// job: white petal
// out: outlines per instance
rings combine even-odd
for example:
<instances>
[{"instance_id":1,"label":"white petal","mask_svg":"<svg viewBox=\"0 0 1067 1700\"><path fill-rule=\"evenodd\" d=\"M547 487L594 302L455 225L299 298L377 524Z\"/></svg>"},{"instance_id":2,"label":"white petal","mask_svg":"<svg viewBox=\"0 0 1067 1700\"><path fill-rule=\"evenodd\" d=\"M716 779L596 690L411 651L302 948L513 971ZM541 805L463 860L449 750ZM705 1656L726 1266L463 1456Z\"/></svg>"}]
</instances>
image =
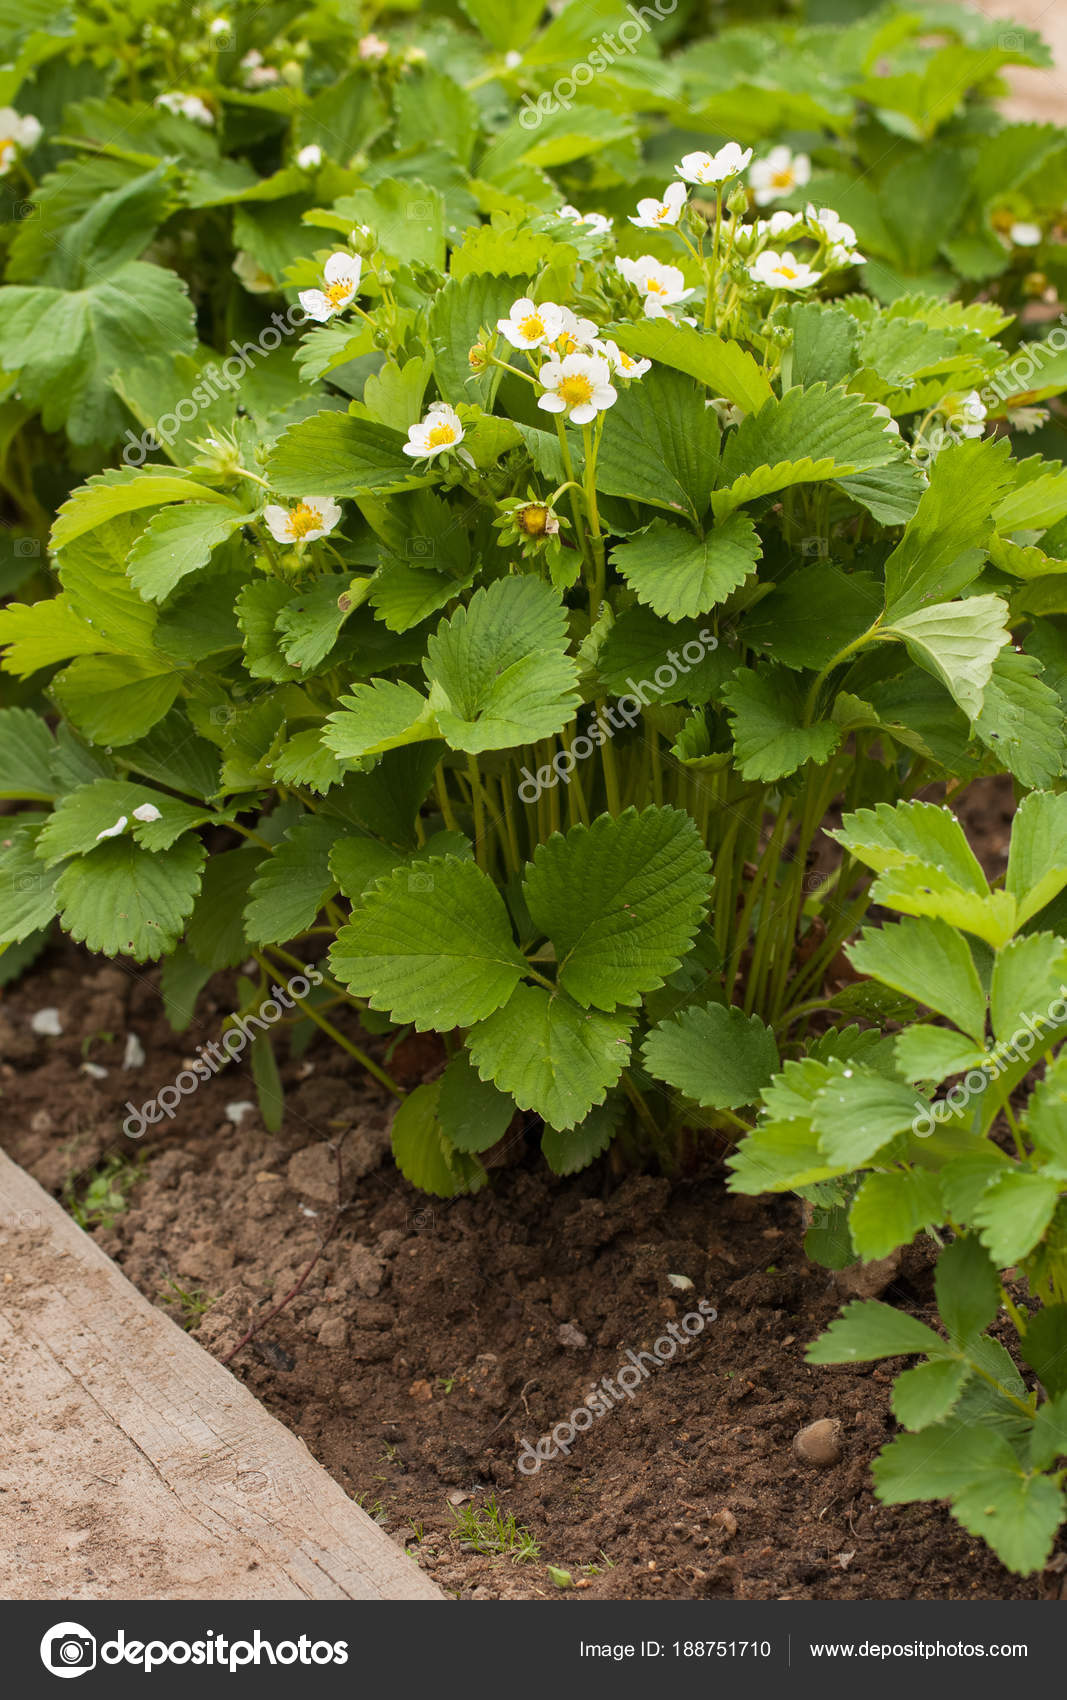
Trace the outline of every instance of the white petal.
<instances>
[{"instance_id":1,"label":"white petal","mask_svg":"<svg viewBox=\"0 0 1067 1700\"><path fill-rule=\"evenodd\" d=\"M318 322L327 322L334 314L335 308L323 292L317 289L299 291L299 298L300 304L309 317Z\"/></svg>"},{"instance_id":2,"label":"white petal","mask_svg":"<svg viewBox=\"0 0 1067 1700\"><path fill-rule=\"evenodd\" d=\"M124 814L118 818L115 824L108 828L103 830L96 835L97 842L104 839L109 839L120 835L124 830L128 823L128 817Z\"/></svg>"},{"instance_id":3,"label":"white petal","mask_svg":"<svg viewBox=\"0 0 1067 1700\"><path fill-rule=\"evenodd\" d=\"M154 804L143 804L133 810L133 818L144 823L156 821L161 818L161 811Z\"/></svg>"},{"instance_id":4,"label":"white petal","mask_svg":"<svg viewBox=\"0 0 1067 1700\"><path fill-rule=\"evenodd\" d=\"M540 409L553 413L563 413L567 410L565 402L555 393L549 392L540 397L537 404Z\"/></svg>"},{"instance_id":5,"label":"white petal","mask_svg":"<svg viewBox=\"0 0 1067 1700\"><path fill-rule=\"evenodd\" d=\"M264 511L264 519L269 531L274 540L283 543L292 541L292 533L289 509L277 504L268 504Z\"/></svg>"},{"instance_id":6,"label":"white petal","mask_svg":"<svg viewBox=\"0 0 1067 1700\"><path fill-rule=\"evenodd\" d=\"M58 1009L53 1007L39 1009L31 1019L31 1029L38 1034L48 1036L60 1036L63 1031L63 1027Z\"/></svg>"}]
</instances>

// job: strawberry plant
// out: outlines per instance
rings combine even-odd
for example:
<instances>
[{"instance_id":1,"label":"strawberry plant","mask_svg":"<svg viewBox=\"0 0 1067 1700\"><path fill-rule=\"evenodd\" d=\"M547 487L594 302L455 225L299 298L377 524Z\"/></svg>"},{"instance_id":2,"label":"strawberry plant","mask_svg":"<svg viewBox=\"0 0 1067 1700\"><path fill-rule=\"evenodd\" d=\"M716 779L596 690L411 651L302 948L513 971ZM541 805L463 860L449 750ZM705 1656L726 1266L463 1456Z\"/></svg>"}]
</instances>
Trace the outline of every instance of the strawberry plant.
<instances>
[{"instance_id":1,"label":"strawberry plant","mask_svg":"<svg viewBox=\"0 0 1067 1700\"><path fill-rule=\"evenodd\" d=\"M942 1333L880 1301L853 1302L807 1353L813 1364L916 1357L895 1383L892 1409L905 1432L883 1450L874 1466L877 1493L886 1502L948 1498L959 1522L988 1541L1008 1566L1025 1574L1043 1566L1067 1509L1062 1486L1067 1476L1067 939L1067 796L1033 791L1017 810L1004 882L991 888L953 815L929 804L884 804L848 815L837 836L852 855L877 873L871 899L903 918L865 929L848 953L870 998L865 1008L901 1023L896 1034L854 1024L829 1031L763 1086L759 1121L732 1159L733 1187L742 1192L797 1190L815 1206L808 1242L812 1256L833 1266L887 1256L925 1232L943 1245L934 1278ZM705 1058L685 1080L685 1089L701 1096L700 1069L715 1086L716 1068ZM999 1336L1008 1332L1015 1358Z\"/></svg>"}]
</instances>

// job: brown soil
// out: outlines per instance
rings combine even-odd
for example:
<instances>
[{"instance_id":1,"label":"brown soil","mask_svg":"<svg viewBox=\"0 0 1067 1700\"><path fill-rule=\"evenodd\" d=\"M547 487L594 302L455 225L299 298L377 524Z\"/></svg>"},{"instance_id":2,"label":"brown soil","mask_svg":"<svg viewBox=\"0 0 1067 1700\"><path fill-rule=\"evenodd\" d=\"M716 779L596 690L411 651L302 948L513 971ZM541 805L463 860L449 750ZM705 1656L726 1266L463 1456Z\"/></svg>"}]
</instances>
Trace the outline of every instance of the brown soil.
<instances>
[{"instance_id":1,"label":"brown soil","mask_svg":"<svg viewBox=\"0 0 1067 1700\"><path fill-rule=\"evenodd\" d=\"M173 1079L196 1044L217 1037L234 992L230 976L214 980L192 1031L176 1037L162 1018L155 972L99 961L59 944L2 1000L0 1016L5 1147L54 1192L73 1174L79 1185L107 1151L143 1152L143 1169L126 1210L96 1237L154 1302L175 1298L169 1282L213 1297L195 1337L221 1357L297 1283L334 1217L339 1193L335 1144L341 1140L342 1196L352 1201L301 1292L234 1358L233 1369L443 1586L467 1598L559 1597L546 1566L565 1568L584 1597L739 1598L1057 1598L1066 1554L1041 1579L1016 1580L937 1506L883 1508L873 1498L868 1463L894 1429L887 1398L898 1364L825 1370L804 1365L804 1345L835 1315L841 1293L803 1257L796 1201L735 1199L724 1192L720 1164L680 1180L615 1176L604 1162L568 1181L552 1178L525 1133L510 1135L482 1195L445 1203L417 1195L390 1165L387 1096L325 1040L283 1070L289 1095L282 1134L270 1136L252 1111L235 1127L225 1106L256 1095L238 1064L182 1102L177 1119L136 1145L117 1132L124 1100L142 1101ZM719 1317L575 1441L571 1453L527 1477L516 1469L519 1446L563 1422L597 1381L655 1342L703 1298ZM541 1556L523 1563L464 1550L452 1507L482 1506L491 1494L537 1541ZM798 1461L791 1448L796 1431L824 1416L841 1422L841 1460L826 1468ZM930 1253L913 1247L885 1298L930 1315ZM991 789L981 812L987 862L1001 855L1011 800ZM399 1048L393 1066L409 1084L440 1066L434 1041L414 1040ZM62 1037L35 1036L30 1017L45 1005L61 1011ZM127 1033L141 1037L147 1062L131 1073L121 1067ZM81 1073L85 1043L106 1080Z\"/></svg>"}]
</instances>

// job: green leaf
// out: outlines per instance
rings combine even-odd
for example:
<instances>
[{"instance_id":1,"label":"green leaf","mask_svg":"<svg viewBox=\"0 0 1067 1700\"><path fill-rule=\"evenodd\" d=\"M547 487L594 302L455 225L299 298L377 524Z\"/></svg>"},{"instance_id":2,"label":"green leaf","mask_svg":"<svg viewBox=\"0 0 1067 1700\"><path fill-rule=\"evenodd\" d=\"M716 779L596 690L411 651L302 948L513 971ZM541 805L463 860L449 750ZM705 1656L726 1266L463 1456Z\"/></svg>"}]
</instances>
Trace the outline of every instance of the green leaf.
<instances>
[{"instance_id":1,"label":"green leaf","mask_svg":"<svg viewBox=\"0 0 1067 1700\"><path fill-rule=\"evenodd\" d=\"M60 508L52 529L51 546L57 551L117 516L147 508L188 501L226 507L230 499L188 477L147 468L110 469L76 489Z\"/></svg>"},{"instance_id":2,"label":"green leaf","mask_svg":"<svg viewBox=\"0 0 1067 1700\"><path fill-rule=\"evenodd\" d=\"M463 1160L453 1151L443 1133L437 1116L438 1104L442 1088L440 1080L417 1087L407 1095L396 1112L391 1132L393 1155L401 1174L420 1190L442 1198L449 1198L475 1189L484 1182L485 1173L480 1164Z\"/></svg>"},{"instance_id":3,"label":"green leaf","mask_svg":"<svg viewBox=\"0 0 1067 1700\"><path fill-rule=\"evenodd\" d=\"M402 453L406 434L368 420L331 410L316 414L291 426L277 441L266 471L273 491L291 498L320 493L339 499L373 493L381 495L406 490L429 480L413 474L411 459Z\"/></svg>"},{"instance_id":4,"label":"green leaf","mask_svg":"<svg viewBox=\"0 0 1067 1700\"><path fill-rule=\"evenodd\" d=\"M983 595L956 602L945 602L923 607L883 627L882 632L900 637L915 661L941 682L972 721L981 713L985 688L989 683L995 659L1010 635L1006 627L1007 605L997 596Z\"/></svg>"},{"instance_id":5,"label":"green leaf","mask_svg":"<svg viewBox=\"0 0 1067 1700\"><path fill-rule=\"evenodd\" d=\"M592 1109L579 1125L565 1131L546 1126L542 1134L541 1151L550 1169L557 1175L568 1175L584 1169L610 1146L622 1113L620 1095L609 1094L604 1103Z\"/></svg>"},{"instance_id":6,"label":"green leaf","mask_svg":"<svg viewBox=\"0 0 1067 1700\"><path fill-rule=\"evenodd\" d=\"M1047 1401L1038 1407L1031 1435L1030 1459L1033 1466L1038 1469L1048 1468L1059 1458L1067 1455L1067 1399L1062 1395Z\"/></svg>"},{"instance_id":7,"label":"green leaf","mask_svg":"<svg viewBox=\"0 0 1067 1700\"><path fill-rule=\"evenodd\" d=\"M977 1046L967 1037L946 1028L919 1023L909 1027L896 1036L894 1048L895 1059L899 1072L910 1081L928 1080L940 1083L945 1078L979 1067L987 1058L983 1047Z\"/></svg>"},{"instance_id":8,"label":"green leaf","mask_svg":"<svg viewBox=\"0 0 1067 1700\"><path fill-rule=\"evenodd\" d=\"M815 1098L811 1121L822 1151L831 1163L856 1167L870 1159L897 1135L907 1132L923 1106L911 1088L864 1065L844 1066L835 1064ZM866 1251L856 1239L861 1256L876 1257L886 1254Z\"/></svg>"},{"instance_id":9,"label":"green leaf","mask_svg":"<svg viewBox=\"0 0 1067 1700\"><path fill-rule=\"evenodd\" d=\"M1066 743L1064 706L1058 693L1041 678L1042 664L1034 657L1007 646L997 655L974 729L980 740L1024 786L1048 786L1062 773Z\"/></svg>"},{"instance_id":10,"label":"green leaf","mask_svg":"<svg viewBox=\"0 0 1067 1700\"><path fill-rule=\"evenodd\" d=\"M603 494L626 497L675 512L696 523L707 509L718 464L719 428L713 410L703 408L704 395L693 380L667 368L655 367L644 378L619 391L619 398L606 415L596 468L596 486Z\"/></svg>"},{"instance_id":11,"label":"green leaf","mask_svg":"<svg viewBox=\"0 0 1067 1700\"><path fill-rule=\"evenodd\" d=\"M633 1014L584 1010L564 995L538 986L517 985L508 1002L477 1024L468 1036L468 1048L479 1074L513 1097L520 1109L536 1111L555 1130L574 1128L617 1082L628 1061Z\"/></svg>"},{"instance_id":12,"label":"green leaf","mask_svg":"<svg viewBox=\"0 0 1067 1700\"><path fill-rule=\"evenodd\" d=\"M1067 1049L1061 1049L1031 1094L1025 1113L1025 1125L1038 1150L1045 1170L1060 1179L1067 1179Z\"/></svg>"},{"instance_id":13,"label":"green leaf","mask_svg":"<svg viewBox=\"0 0 1067 1700\"><path fill-rule=\"evenodd\" d=\"M581 699L577 689L577 665L567 653L567 614L554 589L533 577L507 577L475 593L468 605L440 624L428 643L424 669L431 688L430 700L441 734L452 748L473 752L511 747L554 735L568 723Z\"/></svg>"},{"instance_id":14,"label":"green leaf","mask_svg":"<svg viewBox=\"0 0 1067 1700\"><path fill-rule=\"evenodd\" d=\"M1067 1513L1067 1502L1061 1489L1047 1475L1024 1475L1013 1457L1011 1466L984 1469L953 1498L954 1517L971 1533L984 1539L1007 1567L1018 1574L1029 1575L1045 1567L1057 1532Z\"/></svg>"},{"instance_id":15,"label":"green leaf","mask_svg":"<svg viewBox=\"0 0 1067 1700\"><path fill-rule=\"evenodd\" d=\"M982 565L982 553L992 532L992 510L1014 479L1008 441L1001 439L972 440L949 445L936 458L930 470L930 481L899 545L886 562L886 608L891 622L921 609L933 599L943 603L956 595L976 577Z\"/></svg>"},{"instance_id":16,"label":"green leaf","mask_svg":"<svg viewBox=\"0 0 1067 1700\"><path fill-rule=\"evenodd\" d=\"M13 286L0 290L0 363L7 372L18 373L21 400L40 414L45 431L64 429L75 446L111 443L119 436L128 418L112 387L113 373L140 364L164 372L176 353L192 354L195 344L193 309L183 281L171 269L134 260L86 289L72 292L51 288Z\"/></svg>"},{"instance_id":17,"label":"green leaf","mask_svg":"<svg viewBox=\"0 0 1067 1700\"><path fill-rule=\"evenodd\" d=\"M900 458L900 440L885 430L885 422L870 404L840 388L829 389L822 384L788 390L781 399L771 397L757 413L749 414L729 437L724 450L719 485L711 504L718 520L743 503L791 485L838 478L885 465Z\"/></svg>"},{"instance_id":18,"label":"green leaf","mask_svg":"<svg viewBox=\"0 0 1067 1700\"><path fill-rule=\"evenodd\" d=\"M125 815L129 824L123 829L146 848L155 851L169 848L184 832L216 817L209 811L129 781L99 779L71 791L61 798L38 839L37 854L49 866L76 854L88 853ZM147 805L157 810L160 818L146 822L135 819L134 810Z\"/></svg>"},{"instance_id":19,"label":"green leaf","mask_svg":"<svg viewBox=\"0 0 1067 1700\"><path fill-rule=\"evenodd\" d=\"M948 1359L941 1359L927 1362L904 1372L895 1381L892 1394L892 1408L898 1422L907 1429L918 1431L943 1420L950 1415L972 1373L968 1363Z\"/></svg>"},{"instance_id":20,"label":"green leaf","mask_svg":"<svg viewBox=\"0 0 1067 1700\"><path fill-rule=\"evenodd\" d=\"M55 874L46 870L34 853L44 816L28 814L6 819L0 837L0 946L19 944L50 923L56 913Z\"/></svg>"},{"instance_id":21,"label":"green leaf","mask_svg":"<svg viewBox=\"0 0 1067 1700\"><path fill-rule=\"evenodd\" d=\"M753 571L762 554L762 544L748 515L734 514L700 539L665 520L655 520L646 531L614 547L613 563L640 601L650 605L657 614L673 621L705 614L728 597Z\"/></svg>"},{"instance_id":22,"label":"green leaf","mask_svg":"<svg viewBox=\"0 0 1067 1700\"><path fill-rule=\"evenodd\" d=\"M943 1338L912 1315L875 1300L852 1302L818 1339L809 1346L804 1360L812 1365L848 1362L869 1362L884 1358L921 1353L936 1357L946 1356L950 1350Z\"/></svg>"},{"instance_id":23,"label":"green leaf","mask_svg":"<svg viewBox=\"0 0 1067 1700\"><path fill-rule=\"evenodd\" d=\"M180 938L198 892L206 851L197 838L187 835L166 851L154 854L142 848L131 838L109 840L66 866L56 880L55 893L63 929L89 949L109 956L128 955L139 961L155 960L172 950Z\"/></svg>"},{"instance_id":24,"label":"green leaf","mask_svg":"<svg viewBox=\"0 0 1067 1700\"><path fill-rule=\"evenodd\" d=\"M794 669L820 669L828 665L844 647L866 632L880 615L882 596L877 579L865 573L848 573L827 561L804 565L777 585L744 618L744 640L747 645L769 652L770 659Z\"/></svg>"},{"instance_id":25,"label":"green leaf","mask_svg":"<svg viewBox=\"0 0 1067 1700\"><path fill-rule=\"evenodd\" d=\"M941 1499L966 1491L974 1481L987 1479L986 1472L1017 1468L1015 1456L1006 1438L990 1430L977 1427L969 1429L952 1421L923 1429L920 1433L899 1436L883 1449L872 1465L877 1497L885 1503L906 1503L927 1499Z\"/></svg>"},{"instance_id":26,"label":"green leaf","mask_svg":"<svg viewBox=\"0 0 1067 1700\"><path fill-rule=\"evenodd\" d=\"M918 468L909 462L894 462L889 465L834 480L836 487L853 501L867 509L880 525L893 526L906 524L916 511L925 486Z\"/></svg>"},{"instance_id":27,"label":"green leaf","mask_svg":"<svg viewBox=\"0 0 1067 1700\"><path fill-rule=\"evenodd\" d=\"M1056 1023L1048 1014L1050 1006L1061 1000L1063 983L1067 980L1067 943L1049 933L1033 933L1013 940L997 953L990 989L990 1013L994 1033L998 1041L1010 1040L1017 1030L1040 1032L1043 1023L1046 1031L1038 1045L1041 1050L1047 1046Z\"/></svg>"},{"instance_id":28,"label":"green leaf","mask_svg":"<svg viewBox=\"0 0 1067 1700\"><path fill-rule=\"evenodd\" d=\"M185 576L207 565L215 549L255 516L251 514L220 507L217 501L196 501L169 508L154 515L134 544L128 560L130 581L147 601L163 602Z\"/></svg>"},{"instance_id":29,"label":"green leaf","mask_svg":"<svg viewBox=\"0 0 1067 1700\"><path fill-rule=\"evenodd\" d=\"M0 798L33 801L51 801L57 792L50 764L55 744L46 723L35 713L26 708L13 707L0 710Z\"/></svg>"},{"instance_id":30,"label":"green leaf","mask_svg":"<svg viewBox=\"0 0 1067 1700\"><path fill-rule=\"evenodd\" d=\"M515 945L504 901L486 874L469 861L450 856L434 860L429 869L399 868L369 891L338 936L331 954L332 969L343 984L397 1021L411 1021L421 1030L471 1025L506 1003L523 975L526 963Z\"/></svg>"},{"instance_id":31,"label":"green leaf","mask_svg":"<svg viewBox=\"0 0 1067 1700\"><path fill-rule=\"evenodd\" d=\"M342 823L320 815L306 815L297 820L271 854L262 861L250 889L250 899L244 914L244 925L250 939L260 945L285 942L312 926L324 903L337 891L337 884L330 870L330 851L343 830Z\"/></svg>"},{"instance_id":32,"label":"green leaf","mask_svg":"<svg viewBox=\"0 0 1067 1700\"><path fill-rule=\"evenodd\" d=\"M596 657L596 666L605 694L627 697L645 707L651 697L659 706L678 702L703 703L709 699L736 662L729 651L718 644L711 630L695 620L672 624L640 604L623 611L612 624ZM700 660L690 661L685 652L696 647L701 653ZM661 681L661 670L670 674L668 682Z\"/></svg>"},{"instance_id":33,"label":"green leaf","mask_svg":"<svg viewBox=\"0 0 1067 1700\"><path fill-rule=\"evenodd\" d=\"M540 0L521 0L505 9L501 8L496 0L461 0L463 10L478 30L501 52L521 48L528 40L540 19L543 8Z\"/></svg>"},{"instance_id":34,"label":"green leaf","mask_svg":"<svg viewBox=\"0 0 1067 1700\"><path fill-rule=\"evenodd\" d=\"M515 1105L512 1099L501 1092L490 1082L483 1081L474 1067L467 1051L461 1050L454 1055L441 1077L438 1116L441 1127L452 1147L467 1153L477 1154L487 1151L503 1138L515 1114Z\"/></svg>"},{"instance_id":35,"label":"green leaf","mask_svg":"<svg viewBox=\"0 0 1067 1700\"><path fill-rule=\"evenodd\" d=\"M284 1114L284 1092L270 1033L263 1031L256 1033L250 1049L251 1072L256 1089L258 1109L265 1128L270 1133L277 1134L282 1127Z\"/></svg>"},{"instance_id":36,"label":"green leaf","mask_svg":"<svg viewBox=\"0 0 1067 1700\"><path fill-rule=\"evenodd\" d=\"M943 1250L938 1260L935 1276L935 1287L938 1311L954 1345L965 1348L984 1332L998 1315L1001 1304L1001 1292L998 1274L986 1251L973 1235L959 1237Z\"/></svg>"},{"instance_id":37,"label":"green leaf","mask_svg":"<svg viewBox=\"0 0 1067 1700\"><path fill-rule=\"evenodd\" d=\"M557 833L537 847L524 876L524 896L532 920L555 944L559 984L582 1006L613 1010L619 1003L635 1005L677 968L696 934L710 890L709 859L692 819L680 809L651 805L640 813L631 807L618 817L602 814L588 828L577 824L565 837Z\"/></svg>"},{"instance_id":38,"label":"green leaf","mask_svg":"<svg viewBox=\"0 0 1067 1700\"><path fill-rule=\"evenodd\" d=\"M754 412L774 397L770 382L753 356L736 342L726 341L709 332L663 320L646 320L640 323L612 325L609 333L618 346L628 352L682 372L704 384L717 397L725 398L747 413Z\"/></svg>"},{"instance_id":39,"label":"green leaf","mask_svg":"<svg viewBox=\"0 0 1067 1700\"><path fill-rule=\"evenodd\" d=\"M340 697L343 708L329 715L322 731L322 741L335 755L352 761L416 742L436 739L441 736L437 721L426 698L412 686L400 680L374 679L367 683L354 685L350 694Z\"/></svg>"},{"instance_id":40,"label":"green leaf","mask_svg":"<svg viewBox=\"0 0 1067 1700\"><path fill-rule=\"evenodd\" d=\"M987 1188L1010 1168L1009 1159L996 1147L988 1145L983 1149L968 1152L951 1160L942 1171L942 1189L948 1213L958 1222L969 1223L973 1220L975 1210Z\"/></svg>"},{"instance_id":41,"label":"green leaf","mask_svg":"<svg viewBox=\"0 0 1067 1700\"><path fill-rule=\"evenodd\" d=\"M730 715L736 757L743 779L769 782L789 775L809 761L821 764L828 760L840 742L840 729L828 720L805 726L802 687L796 676L777 666L738 671L720 693Z\"/></svg>"},{"instance_id":42,"label":"green leaf","mask_svg":"<svg viewBox=\"0 0 1067 1700\"><path fill-rule=\"evenodd\" d=\"M1044 1174L1030 1174L1013 1167L997 1178L985 1189L974 1210L974 1218L981 1240L999 1267L1007 1267L1026 1255L1038 1244L1048 1227L1058 1202L1059 1190L1057 1182Z\"/></svg>"},{"instance_id":43,"label":"green leaf","mask_svg":"<svg viewBox=\"0 0 1067 1700\"><path fill-rule=\"evenodd\" d=\"M886 1257L899 1247L910 1245L919 1232L941 1222L944 1214L938 1177L931 1170L892 1170L868 1175L856 1195L849 1216L850 1233L858 1254L863 1260L872 1261Z\"/></svg>"},{"instance_id":44,"label":"green leaf","mask_svg":"<svg viewBox=\"0 0 1067 1700\"><path fill-rule=\"evenodd\" d=\"M1019 927L1041 911L1067 884L1067 794L1032 793L1023 799L1014 815L1004 889L1015 898Z\"/></svg>"},{"instance_id":45,"label":"green leaf","mask_svg":"<svg viewBox=\"0 0 1067 1700\"><path fill-rule=\"evenodd\" d=\"M860 974L867 974L951 1020L979 1045L984 1045L986 1000L970 950L962 937L945 922L922 919L890 923L876 930L868 929L846 950L850 961Z\"/></svg>"},{"instance_id":46,"label":"green leaf","mask_svg":"<svg viewBox=\"0 0 1067 1700\"><path fill-rule=\"evenodd\" d=\"M199 964L212 972L237 966L248 958L252 947L244 926L244 911L248 902L251 884L263 860L260 848L243 848L211 855L205 867L201 888L186 930L186 944Z\"/></svg>"},{"instance_id":47,"label":"green leaf","mask_svg":"<svg viewBox=\"0 0 1067 1700\"><path fill-rule=\"evenodd\" d=\"M1024 1361L1034 1370L1048 1394L1057 1397L1067 1393L1067 1304L1056 1303L1045 1306L1027 1319L1026 1331L1021 1340L1019 1349Z\"/></svg>"},{"instance_id":48,"label":"green leaf","mask_svg":"<svg viewBox=\"0 0 1067 1700\"><path fill-rule=\"evenodd\" d=\"M855 357L859 332L855 317L844 309L815 302L798 302L791 305L786 314L786 321L793 333L791 369L790 377L793 385L808 386L821 381L829 385L845 384L850 379L860 363Z\"/></svg>"},{"instance_id":49,"label":"green leaf","mask_svg":"<svg viewBox=\"0 0 1067 1700\"><path fill-rule=\"evenodd\" d=\"M843 817L842 826L832 834L853 856L879 873L913 864L943 871L962 889L983 896L988 895L989 885L957 818L946 807L924 802L880 803L873 808L859 809Z\"/></svg>"},{"instance_id":50,"label":"green leaf","mask_svg":"<svg viewBox=\"0 0 1067 1700\"><path fill-rule=\"evenodd\" d=\"M663 1021L645 1038L643 1060L649 1072L703 1107L715 1109L734 1108L757 1102L761 1091L781 1066L773 1031L755 1015L746 1016L741 1009L715 1004L684 1011L679 1017Z\"/></svg>"},{"instance_id":51,"label":"green leaf","mask_svg":"<svg viewBox=\"0 0 1067 1700\"><path fill-rule=\"evenodd\" d=\"M450 277L435 296L429 311L428 328L433 354L434 374L441 397L456 407L461 401L477 401L484 407L491 406L501 375L499 368L474 376L468 358L469 350L476 343L483 328L496 332L497 321L508 314L512 303L522 291L513 278L476 273L461 278Z\"/></svg>"},{"instance_id":52,"label":"green leaf","mask_svg":"<svg viewBox=\"0 0 1067 1700\"><path fill-rule=\"evenodd\" d=\"M762 1122L754 1132L745 1138L736 1152L727 1159L731 1174L729 1190L743 1194L794 1191L844 1172L825 1161L807 1121Z\"/></svg>"},{"instance_id":53,"label":"green leaf","mask_svg":"<svg viewBox=\"0 0 1067 1700\"><path fill-rule=\"evenodd\" d=\"M155 664L133 655L80 656L54 679L52 688L60 704L74 725L93 743L120 747L143 737L171 709L182 683L181 673L159 659Z\"/></svg>"},{"instance_id":54,"label":"green leaf","mask_svg":"<svg viewBox=\"0 0 1067 1700\"><path fill-rule=\"evenodd\" d=\"M274 777L280 785L303 787L323 795L343 779L345 770L341 762L322 742L322 728L317 726L295 734L285 742L274 758Z\"/></svg>"},{"instance_id":55,"label":"green leaf","mask_svg":"<svg viewBox=\"0 0 1067 1700\"><path fill-rule=\"evenodd\" d=\"M307 675L319 669L332 651L349 614L365 600L371 582L369 578L338 573L323 576L286 604L278 613L275 624L281 650L289 666Z\"/></svg>"}]
</instances>

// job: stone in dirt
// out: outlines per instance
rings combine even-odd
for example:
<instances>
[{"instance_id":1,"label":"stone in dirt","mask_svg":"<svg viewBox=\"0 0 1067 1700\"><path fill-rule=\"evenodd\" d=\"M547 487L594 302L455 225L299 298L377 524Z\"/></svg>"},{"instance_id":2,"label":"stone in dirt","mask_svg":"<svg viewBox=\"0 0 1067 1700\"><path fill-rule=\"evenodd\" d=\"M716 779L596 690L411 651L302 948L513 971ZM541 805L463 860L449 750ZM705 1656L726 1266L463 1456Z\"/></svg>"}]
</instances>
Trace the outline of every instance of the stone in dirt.
<instances>
[{"instance_id":1,"label":"stone in dirt","mask_svg":"<svg viewBox=\"0 0 1067 1700\"><path fill-rule=\"evenodd\" d=\"M836 1464L841 1458L843 1449L841 1444L842 1426L838 1419L824 1418L811 1423L797 1433L793 1441L793 1453L803 1462L825 1468Z\"/></svg>"}]
</instances>

